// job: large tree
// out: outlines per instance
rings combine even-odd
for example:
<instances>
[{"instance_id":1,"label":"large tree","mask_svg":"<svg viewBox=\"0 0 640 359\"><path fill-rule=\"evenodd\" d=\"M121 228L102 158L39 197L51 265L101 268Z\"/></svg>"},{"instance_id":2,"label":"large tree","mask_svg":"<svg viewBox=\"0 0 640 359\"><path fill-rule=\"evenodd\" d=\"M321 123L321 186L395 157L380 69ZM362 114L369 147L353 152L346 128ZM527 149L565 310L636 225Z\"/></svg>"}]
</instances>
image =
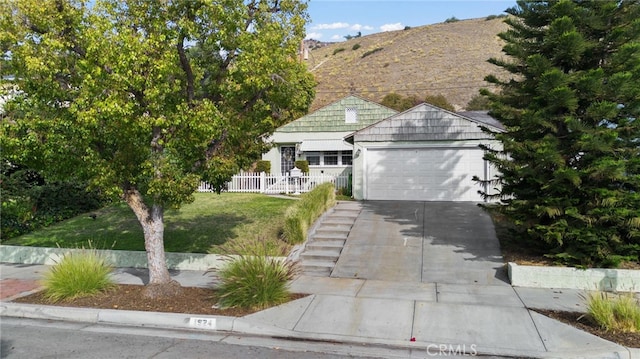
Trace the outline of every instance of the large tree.
<instances>
[{"instance_id":1,"label":"large tree","mask_svg":"<svg viewBox=\"0 0 640 359\"><path fill-rule=\"evenodd\" d=\"M503 212L519 227L521 236L542 243L550 256L567 263L581 265L615 265L622 259L637 259L640 251L640 6L638 1L600 1L560 0L556 1L518 1L516 6L506 11L511 15L506 21L511 28L499 36L506 42L503 50L507 57L489 61L512 73L509 78L487 77L488 81L501 87L499 95L483 91L492 100L492 114L506 126L506 132L494 134L504 147L501 151L487 149L487 157L502 173L493 181L499 184Z\"/></svg>"},{"instance_id":2,"label":"large tree","mask_svg":"<svg viewBox=\"0 0 640 359\"><path fill-rule=\"evenodd\" d=\"M307 18L306 3L296 0L109 0L90 2L82 0L17 0L2 2L0 6L0 44L3 54L1 69L4 81L19 91L5 107L2 141L4 159L42 170L49 177L88 179L93 187L121 196L133 211L143 228L151 285L173 284L166 267L163 242L164 210L191 201L201 179L217 178L258 157L266 145L263 140L279 126L305 113L313 98L314 81L300 62L297 54Z\"/></svg>"}]
</instances>

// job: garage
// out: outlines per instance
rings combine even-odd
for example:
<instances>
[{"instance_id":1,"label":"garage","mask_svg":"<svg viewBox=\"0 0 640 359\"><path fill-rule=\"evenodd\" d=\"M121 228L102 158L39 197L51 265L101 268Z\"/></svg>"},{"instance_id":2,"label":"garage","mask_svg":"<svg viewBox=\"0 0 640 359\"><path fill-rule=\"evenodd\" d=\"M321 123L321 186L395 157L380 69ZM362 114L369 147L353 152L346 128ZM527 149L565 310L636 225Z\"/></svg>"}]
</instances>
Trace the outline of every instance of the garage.
<instances>
[{"instance_id":1,"label":"garage","mask_svg":"<svg viewBox=\"0 0 640 359\"><path fill-rule=\"evenodd\" d=\"M483 158L483 152L477 148L467 148L453 147L451 148L412 148L368 149L366 153L365 186L367 192L365 198L371 200L407 200L430 201L483 201L478 192L482 187L472 180L474 175L485 179L485 162Z\"/></svg>"},{"instance_id":2,"label":"garage","mask_svg":"<svg viewBox=\"0 0 640 359\"><path fill-rule=\"evenodd\" d=\"M483 112L473 112L455 113L427 104L421 104L411 109L381 121L348 136L346 140L354 144L353 176L353 188L354 198L365 200L456 201L466 201L479 202L484 200L478 191L488 189L473 181L474 176L483 179L490 179L494 177L495 171L483 158L484 152L479 145L484 145L499 149L500 144L488 133L482 130L483 127L495 131L502 131L500 124Z\"/></svg>"}]
</instances>

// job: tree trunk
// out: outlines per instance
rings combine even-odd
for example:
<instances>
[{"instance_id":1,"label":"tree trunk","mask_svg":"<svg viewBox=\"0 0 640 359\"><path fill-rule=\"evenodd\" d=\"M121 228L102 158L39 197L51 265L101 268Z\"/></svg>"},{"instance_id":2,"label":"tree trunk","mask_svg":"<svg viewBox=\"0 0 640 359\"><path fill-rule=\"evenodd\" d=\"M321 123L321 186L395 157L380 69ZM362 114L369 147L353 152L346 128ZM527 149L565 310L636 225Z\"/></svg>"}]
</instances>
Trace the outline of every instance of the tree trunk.
<instances>
[{"instance_id":1,"label":"tree trunk","mask_svg":"<svg viewBox=\"0 0 640 359\"><path fill-rule=\"evenodd\" d=\"M172 280L169 274L166 263L163 239L164 231L164 211L163 207L155 204L149 208L143 201L141 194L135 189L129 189L125 191L125 200L138 219L143 229L148 264L149 276L149 285L157 285L172 284Z\"/></svg>"}]
</instances>

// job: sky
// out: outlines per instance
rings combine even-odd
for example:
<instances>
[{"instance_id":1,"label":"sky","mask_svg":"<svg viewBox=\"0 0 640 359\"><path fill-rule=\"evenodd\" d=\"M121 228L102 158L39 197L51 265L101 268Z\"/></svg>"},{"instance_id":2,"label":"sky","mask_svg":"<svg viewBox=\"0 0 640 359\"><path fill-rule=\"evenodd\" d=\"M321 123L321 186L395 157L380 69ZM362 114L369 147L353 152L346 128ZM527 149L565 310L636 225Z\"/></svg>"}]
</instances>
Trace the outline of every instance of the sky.
<instances>
[{"instance_id":1,"label":"sky","mask_svg":"<svg viewBox=\"0 0 640 359\"><path fill-rule=\"evenodd\" d=\"M347 35L353 36L361 32L362 36L385 31L402 30L407 26L414 27L443 22L447 19L454 17L461 20L503 14L505 9L515 6L517 1L497 0L335 0L309 0L308 12L311 19L306 28L307 38L328 42L344 41Z\"/></svg>"}]
</instances>

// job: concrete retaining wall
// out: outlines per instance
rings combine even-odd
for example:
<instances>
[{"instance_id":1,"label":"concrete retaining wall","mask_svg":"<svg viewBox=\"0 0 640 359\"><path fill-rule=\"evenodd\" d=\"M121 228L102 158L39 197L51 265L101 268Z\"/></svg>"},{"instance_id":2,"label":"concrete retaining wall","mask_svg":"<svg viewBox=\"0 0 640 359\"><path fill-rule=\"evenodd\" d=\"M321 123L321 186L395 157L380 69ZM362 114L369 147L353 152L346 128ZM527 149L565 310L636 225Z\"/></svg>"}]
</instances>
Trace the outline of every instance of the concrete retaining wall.
<instances>
[{"instance_id":1,"label":"concrete retaining wall","mask_svg":"<svg viewBox=\"0 0 640 359\"><path fill-rule=\"evenodd\" d=\"M8 263L41 264L53 265L64 255L68 253L82 252L82 249L53 248L0 245L0 262ZM169 269L186 270L205 270L213 268L220 268L224 263L224 256L213 254L181 253L176 253L166 252L166 259ZM95 250L105 257L114 267L131 268L147 268L147 263L146 252L137 251Z\"/></svg>"},{"instance_id":2,"label":"concrete retaining wall","mask_svg":"<svg viewBox=\"0 0 640 359\"><path fill-rule=\"evenodd\" d=\"M510 262L508 264L508 273L512 286L546 288L562 288L588 290L614 291L631 292L640 292L640 270L604 269L598 268L580 269L565 267L525 266Z\"/></svg>"}]
</instances>

